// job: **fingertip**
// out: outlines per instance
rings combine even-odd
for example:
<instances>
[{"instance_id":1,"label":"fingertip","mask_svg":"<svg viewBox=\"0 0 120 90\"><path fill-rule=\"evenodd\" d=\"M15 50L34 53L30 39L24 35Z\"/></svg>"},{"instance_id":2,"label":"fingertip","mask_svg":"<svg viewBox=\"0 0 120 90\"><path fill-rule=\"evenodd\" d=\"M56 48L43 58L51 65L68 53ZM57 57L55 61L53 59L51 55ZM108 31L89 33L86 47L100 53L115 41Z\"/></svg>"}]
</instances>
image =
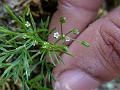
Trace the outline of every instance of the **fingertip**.
<instances>
[{"instance_id":1,"label":"fingertip","mask_svg":"<svg viewBox=\"0 0 120 90\"><path fill-rule=\"evenodd\" d=\"M90 90L94 89L100 85L100 82L96 80L89 75L81 71L77 70L69 70L71 71L67 71L60 75L56 80L57 81L53 83L54 90Z\"/></svg>"},{"instance_id":2,"label":"fingertip","mask_svg":"<svg viewBox=\"0 0 120 90\"><path fill-rule=\"evenodd\" d=\"M65 5L71 7L72 6L73 7L77 7L79 10L79 8L83 8L87 10L87 9L91 11L95 11L99 9L103 2L103 0L59 0L60 4Z\"/></svg>"}]
</instances>

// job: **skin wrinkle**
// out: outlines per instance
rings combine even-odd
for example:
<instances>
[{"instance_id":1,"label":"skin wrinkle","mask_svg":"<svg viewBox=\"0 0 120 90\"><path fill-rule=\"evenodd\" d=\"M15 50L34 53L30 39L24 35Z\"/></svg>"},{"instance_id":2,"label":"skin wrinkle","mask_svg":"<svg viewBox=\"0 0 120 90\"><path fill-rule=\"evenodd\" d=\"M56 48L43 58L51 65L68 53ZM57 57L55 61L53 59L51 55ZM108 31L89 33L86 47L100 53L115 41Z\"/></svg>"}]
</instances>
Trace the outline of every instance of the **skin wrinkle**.
<instances>
[{"instance_id":1,"label":"skin wrinkle","mask_svg":"<svg viewBox=\"0 0 120 90\"><path fill-rule=\"evenodd\" d=\"M120 72L120 69L119 65L114 61L116 60L112 60L112 61L116 67L118 71L117 70L118 74L120 74L119 70Z\"/></svg>"},{"instance_id":2,"label":"skin wrinkle","mask_svg":"<svg viewBox=\"0 0 120 90\"><path fill-rule=\"evenodd\" d=\"M114 45L113 46L113 47L119 58L120 58L120 54L117 49L116 49Z\"/></svg>"},{"instance_id":3,"label":"skin wrinkle","mask_svg":"<svg viewBox=\"0 0 120 90\"><path fill-rule=\"evenodd\" d=\"M103 67L105 67L109 72L112 72L106 68L101 59L98 60L100 61L101 65L103 65ZM96 52L99 52L99 51L103 52L101 50L103 50L103 49L99 49L99 51L98 50L97 51L95 51L95 54L96 54ZM97 55L96 57L101 57ZM99 46L97 46L98 47L100 46L100 43L99 43ZM100 48L102 48L102 46ZM97 42L98 43L99 41ZM103 56L104 54L102 55ZM98 28L99 29L99 28ZM99 36L98 37L99 37ZM100 41L101 42L101 41ZM96 47L96 46L95 47ZM98 77L97 78L98 78ZM100 80L100 79L99 80Z\"/></svg>"},{"instance_id":4,"label":"skin wrinkle","mask_svg":"<svg viewBox=\"0 0 120 90\"><path fill-rule=\"evenodd\" d=\"M115 62L114 63L114 58L113 60L112 55L114 53L114 49L112 47L112 50L110 54L107 56L112 59L110 60L111 62L112 60L115 65L116 66L117 66ZM115 67L117 68L119 67Z\"/></svg>"},{"instance_id":5,"label":"skin wrinkle","mask_svg":"<svg viewBox=\"0 0 120 90\"><path fill-rule=\"evenodd\" d=\"M111 44L111 42L107 42L107 40L103 37L107 35L107 34L103 36L103 33L101 28L100 27L100 32L99 32L103 40L106 44L106 45L110 46L110 48L114 46ZM101 46L101 49L98 51L102 54L101 55L104 56L105 61L108 62L111 67L114 68L114 70L116 71L118 67L115 68L115 67L112 66L114 65L110 65L112 64L106 59L105 58L104 54L101 53L105 52L104 51ZM110 60L112 54L114 51L113 47L112 50L108 56ZM107 67L108 66L105 67L105 64L104 66L106 69ZM115 65L116 66L116 63L114 63ZM108 70L110 71L109 68ZM111 59L110 61L112 61ZM105 63L101 63L103 64ZM103 51L100 51L101 50Z\"/></svg>"},{"instance_id":6,"label":"skin wrinkle","mask_svg":"<svg viewBox=\"0 0 120 90\"><path fill-rule=\"evenodd\" d=\"M108 72L112 73L110 69L105 65L105 63L106 61L109 65L109 63L105 57L103 53L102 55L102 50L101 52L102 49L98 47L101 45L97 46L97 51L99 51L99 53L102 57L102 59L98 56L100 55L96 55L99 57L99 61L101 62L101 66L102 64L104 68L108 70L106 71L110 71ZM104 58L105 62L102 61ZM110 65L111 67L111 64Z\"/></svg>"},{"instance_id":7,"label":"skin wrinkle","mask_svg":"<svg viewBox=\"0 0 120 90\"><path fill-rule=\"evenodd\" d=\"M115 21L110 18L109 18L111 22L119 28L120 28L120 27Z\"/></svg>"},{"instance_id":8,"label":"skin wrinkle","mask_svg":"<svg viewBox=\"0 0 120 90\"><path fill-rule=\"evenodd\" d=\"M113 50L115 51L111 52L110 56L111 54L110 58L111 56L111 62L113 62L114 66L115 66L117 71L115 71L119 74L120 74L119 70L120 72L120 66L119 66L117 62L116 64L116 59L112 57L112 53L115 52L117 55L118 56L117 59L120 59L120 55L118 55L118 53L116 49L115 49L113 45L112 44L113 48ZM120 61L119 62L120 64Z\"/></svg>"},{"instance_id":9,"label":"skin wrinkle","mask_svg":"<svg viewBox=\"0 0 120 90\"><path fill-rule=\"evenodd\" d=\"M102 32L100 28L100 33L102 37L103 41L104 40L106 44L107 45L111 47L112 47L114 46L110 43L112 42L107 42L107 41L104 37ZM114 49L113 47L111 53L107 56L110 58L111 58L113 51L114 53ZM114 63L116 67L116 63L114 61ZM117 66L115 70L118 68ZM113 61L115 60L110 60ZM102 51L104 51L103 49ZM106 35L107 35L107 34L106 33ZM103 53L103 55L104 55L104 54ZM105 60L106 60L106 59L105 58ZM109 64L110 64L110 63L109 62Z\"/></svg>"},{"instance_id":10,"label":"skin wrinkle","mask_svg":"<svg viewBox=\"0 0 120 90\"><path fill-rule=\"evenodd\" d=\"M115 46L116 38L114 38L114 36L111 36L111 34L109 34L109 32L107 33L105 31L103 31L105 33L105 35L103 36L103 34L100 31L101 35L104 41L110 41L108 45L108 42L105 43L109 46L112 45L112 48L113 48L112 52L108 55L111 56L113 52L115 51L116 53L118 53L118 50L115 49L114 46ZM109 61L110 60L110 62L109 65L114 64L112 66L114 65L114 67L117 67L115 69L116 69L115 71L117 70L117 73L119 73L120 74L119 72L118 72L120 69L119 65L116 64L115 60L112 59L111 57L108 58L108 60L107 60L104 58L104 60ZM108 39L108 40L105 40L106 34L108 36L108 38L110 37L114 38L111 43L111 40ZM104 49L101 54L103 54L102 56L104 56ZM115 22L113 24L118 27L117 28L119 28L118 25L117 26ZM120 54L117 54L119 58L120 57ZM111 22L113 22L113 20ZM100 30L101 31L101 30ZM101 49L102 50L102 49ZM114 50L114 51L113 51Z\"/></svg>"},{"instance_id":11,"label":"skin wrinkle","mask_svg":"<svg viewBox=\"0 0 120 90\"><path fill-rule=\"evenodd\" d=\"M100 28L100 33L102 37L103 40L105 41L106 45L113 47L111 52L108 56L110 59L111 57L111 56L115 49L112 44L111 42L107 42L107 40L105 38L106 35L108 36L107 32L105 36L104 34L104 37L103 34ZM118 67L117 66L115 70L117 70ZM115 65L116 67L116 63L114 63ZM113 61L115 60L110 60ZM104 55L104 54L103 53L103 55ZM109 62L109 64L110 64L110 63Z\"/></svg>"},{"instance_id":12,"label":"skin wrinkle","mask_svg":"<svg viewBox=\"0 0 120 90\"><path fill-rule=\"evenodd\" d=\"M115 40L120 43L120 39L119 38L120 38L120 13L119 12L120 11L120 7L117 8L116 11L115 10L111 13L111 15L108 15L108 19L116 28L115 30L112 30L112 32L107 32L110 33L113 36L114 40ZM115 34L115 33L117 33ZM118 10L118 11L117 10ZM117 12L116 11L117 11ZM115 32L116 31L116 32ZM114 35L114 36L113 35Z\"/></svg>"},{"instance_id":13,"label":"skin wrinkle","mask_svg":"<svg viewBox=\"0 0 120 90\"><path fill-rule=\"evenodd\" d=\"M113 20L110 19L111 23L115 26L116 29L110 32L111 31L106 30L104 31L106 35L110 36L108 37L111 37L106 40L112 43L111 44L116 52L117 52L118 56L120 56L120 53L117 49L119 48L116 48L116 46L119 42L120 44L120 39L119 41L120 35L119 36L120 32L120 27L114 22L113 24ZM116 32L115 33L115 31L116 31ZM111 39L110 40L110 38L111 38ZM117 43L117 44L116 45L116 43Z\"/></svg>"},{"instance_id":14,"label":"skin wrinkle","mask_svg":"<svg viewBox=\"0 0 120 90\"><path fill-rule=\"evenodd\" d=\"M105 30L102 32L102 29L100 29L100 33L107 46L107 45L111 47L112 46L112 50L111 53L108 55L109 58L107 59L104 58L107 61L109 62L109 65L113 66L114 65L115 68L115 72L117 70L117 72L120 70L120 67L118 67L118 65L115 63L115 60L112 60L111 56L113 52L116 52L117 50L115 50L115 48L114 48L115 39L114 40L109 40L108 39L106 40L105 37L108 36L108 38L111 37L113 38L114 37L109 34L110 34L105 32ZM104 54L104 50L101 48L102 51L101 54L103 54L102 56L106 57L106 56L104 56L105 54ZM105 33L105 35L103 35L103 32ZM106 41L109 41L109 42L106 42ZM120 57L120 55L118 55ZM114 64L112 65L112 64ZM111 42L112 41L112 42ZM109 61L110 61L110 62Z\"/></svg>"},{"instance_id":15,"label":"skin wrinkle","mask_svg":"<svg viewBox=\"0 0 120 90\"><path fill-rule=\"evenodd\" d=\"M99 51L97 52L100 52L101 55L108 64L109 65L115 70L116 70L114 66L109 62L110 57L108 56L112 56L111 55L113 51L113 48L111 52L108 53L111 53L107 56L104 55L106 55L102 47L98 41L100 49L98 48ZM103 36L103 32L101 28L100 28L99 32L102 38L105 43L105 45L107 45L110 49L111 47L113 45L108 42L107 43L104 37L104 36L108 35L107 34ZM108 69L109 73L110 72L112 71ZM107 67L108 66L104 67L107 68ZM100 27L101 27L101 26L100 25ZM107 59L107 57L108 57L108 58ZM101 59L101 61L102 61L102 60ZM105 65L104 64L104 66L105 66Z\"/></svg>"},{"instance_id":16,"label":"skin wrinkle","mask_svg":"<svg viewBox=\"0 0 120 90\"><path fill-rule=\"evenodd\" d=\"M98 42L97 42L99 46L98 47L96 43L96 48L99 50L93 52L95 52L97 58L98 57L100 58L98 59L100 62L102 66L103 64L103 67L109 71L109 72L114 73L110 71L112 70L108 70L110 69L104 64L103 60L101 60L100 56L96 54L96 52L102 53L101 54L99 55L104 56L104 58L106 61L107 63L107 59L105 58L105 51L104 54L102 54L103 50L102 47L103 46L100 46L101 41L99 39ZM101 25L100 28L97 28L100 29L101 32ZM100 31L99 33L101 34ZM99 31L100 30L98 30L98 31ZM100 34L100 36L101 36L101 35ZM98 35L98 37L99 37L99 36ZM104 41L104 40L103 39L103 41ZM100 80L100 79L99 78L99 80Z\"/></svg>"},{"instance_id":17,"label":"skin wrinkle","mask_svg":"<svg viewBox=\"0 0 120 90\"><path fill-rule=\"evenodd\" d=\"M112 53L113 53L113 48L111 52L108 52L111 53L107 56L108 58L107 59L105 55L104 49L102 49L102 46L100 46L101 49L98 48L99 50L98 52L100 52L102 57L104 58L103 60L105 60L106 62L108 62L108 65L109 65L116 70L115 71L118 70L118 67L115 67L115 65L114 65L114 68L112 64L112 61L109 56L111 56ZM103 34L101 33L101 29L100 29L100 32L99 32L102 38L103 38L103 41L105 41L106 45L110 46L111 47L112 44L108 43L108 42L107 43L104 37L105 37L105 35L103 36ZM102 65L106 66L103 63ZM99 45L100 45L100 42L98 41L99 42ZM102 60L99 60L102 61ZM104 67L107 68L107 67ZM114 63L115 64L115 63ZM110 71L110 70L109 70ZM115 73L115 72L114 73Z\"/></svg>"},{"instance_id":18,"label":"skin wrinkle","mask_svg":"<svg viewBox=\"0 0 120 90\"><path fill-rule=\"evenodd\" d=\"M117 50L115 50L114 44L115 45L115 42L117 40L113 39L113 36L110 35L110 34L108 34L108 33L104 32L105 35L104 36L101 34L103 39L106 41L109 41L105 43L109 46L111 45L114 50L117 51ZM108 37L112 39L108 40ZM107 37L107 36L109 36ZM110 43L108 44L108 43ZM112 38L111 38L112 37ZM118 54L119 55L119 54Z\"/></svg>"},{"instance_id":19,"label":"skin wrinkle","mask_svg":"<svg viewBox=\"0 0 120 90\"><path fill-rule=\"evenodd\" d=\"M111 33L110 35L113 39L114 37L114 41L112 42L114 46L115 42L115 41L120 42L120 40L118 39L113 36L112 35ZM120 27L118 27L118 25L115 24L117 23L113 23L112 21L112 23L117 26L117 27L117 28L120 28ZM114 34L114 33L113 32L113 34Z\"/></svg>"},{"instance_id":20,"label":"skin wrinkle","mask_svg":"<svg viewBox=\"0 0 120 90\"><path fill-rule=\"evenodd\" d=\"M111 42L108 42L105 38L102 31L102 27L100 25L100 30L98 31L100 34L103 40L106 44L107 45L111 45Z\"/></svg>"},{"instance_id":21,"label":"skin wrinkle","mask_svg":"<svg viewBox=\"0 0 120 90\"><path fill-rule=\"evenodd\" d=\"M116 71L117 68L114 67L113 64L111 64L111 62L110 62L110 57L108 58L105 56L105 53L101 46L99 45L100 49L98 49L98 50L103 59L102 60L100 60L103 65L105 67L105 69L107 69L110 73L116 73L111 71L111 68L114 69ZM105 65L105 62L109 64ZM104 61L106 61L104 62ZM107 66L107 65L109 65ZM110 67L112 67L110 68ZM103 60L104 60L104 61ZM108 67L109 66L109 67Z\"/></svg>"},{"instance_id":22,"label":"skin wrinkle","mask_svg":"<svg viewBox=\"0 0 120 90\"><path fill-rule=\"evenodd\" d=\"M104 68L108 71L110 72L108 73L111 73L111 69L110 71L109 68L105 65L105 61L104 63L100 57L98 57L101 65L103 65ZM97 77L99 81L103 83L107 81L102 78L98 77Z\"/></svg>"},{"instance_id":23,"label":"skin wrinkle","mask_svg":"<svg viewBox=\"0 0 120 90\"><path fill-rule=\"evenodd\" d=\"M115 51L119 57L120 59L120 53L117 49L119 48L116 48L115 44L116 46L116 42L120 43L119 39L115 38L114 37L114 42L112 44ZM112 22L112 23L118 27L119 28L120 28L117 24Z\"/></svg>"},{"instance_id":24,"label":"skin wrinkle","mask_svg":"<svg viewBox=\"0 0 120 90\"><path fill-rule=\"evenodd\" d=\"M120 64L119 58L120 60L120 56L119 56L116 58L112 57L111 63L112 61L113 63L116 67L117 68L117 72L120 74L119 70L120 72L120 65L118 64ZM116 54L118 55L117 51ZM115 48L114 50L116 51ZM118 60L119 62L117 62Z\"/></svg>"},{"instance_id":25,"label":"skin wrinkle","mask_svg":"<svg viewBox=\"0 0 120 90\"><path fill-rule=\"evenodd\" d=\"M116 48L115 47L115 42L120 42L114 38L114 40L112 40L112 43L110 42L114 50L117 54L120 59L120 54ZM109 36L113 38L113 36L109 35ZM106 34L107 34L107 33L106 32Z\"/></svg>"}]
</instances>

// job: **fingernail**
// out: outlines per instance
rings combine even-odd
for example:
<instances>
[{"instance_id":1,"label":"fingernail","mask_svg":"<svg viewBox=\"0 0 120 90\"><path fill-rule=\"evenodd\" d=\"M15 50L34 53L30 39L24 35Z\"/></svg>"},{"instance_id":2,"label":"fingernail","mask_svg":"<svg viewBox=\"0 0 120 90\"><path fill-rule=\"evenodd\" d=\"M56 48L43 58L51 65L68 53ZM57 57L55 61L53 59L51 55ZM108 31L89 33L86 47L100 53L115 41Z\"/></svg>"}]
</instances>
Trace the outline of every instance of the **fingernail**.
<instances>
[{"instance_id":1,"label":"fingernail","mask_svg":"<svg viewBox=\"0 0 120 90\"><path fill-rule=\"evenodd\" d=\"M87 74L81 71L77 70L70 70L72 71L67 71L60 75L55 83L53 83L54 90L92 90L99 86L101 84L99 82Z\"/></svg>"}]
</instances>

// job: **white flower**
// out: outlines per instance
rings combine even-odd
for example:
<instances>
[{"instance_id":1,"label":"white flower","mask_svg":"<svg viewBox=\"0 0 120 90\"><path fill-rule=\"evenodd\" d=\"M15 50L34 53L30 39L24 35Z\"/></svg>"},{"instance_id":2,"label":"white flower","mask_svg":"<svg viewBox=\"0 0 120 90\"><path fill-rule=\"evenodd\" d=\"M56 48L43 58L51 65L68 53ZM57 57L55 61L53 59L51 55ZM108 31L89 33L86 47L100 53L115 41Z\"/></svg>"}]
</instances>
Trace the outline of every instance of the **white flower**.
<instances>
[{"instance_id":1,"label":"white flower","mask_svg":"<svg viewBox=\"0 0 120 90\"><path fill-rule=\"evenodd\" d=\"M54 33L54 38L59 38L60 36L61 35L57 32Z\"/></svg>"},{"instance_id":2,"label":"white flower","mask_svg":"<svg viewBox=\"0 0 120 90\"><path fill-rule=\"evenodd\" d=\"M32 42L32 45L34 46L39 43L37 42L36 40Z\"/></svg>"},{"instance_id":3,"label":"white flower","mask_svg":"<svg viewBox=\"0 0 120 90\"><path fill-rule=\"evenodd\" d=\"M66 36L65 39L66 42L70 41L72 39L70 37Z\"/></svg>"},{"instance_id":4,"label":"white flower","mask_svg":"<svg viewBox=\"0 0 120 90\"><path fill-rule=\"evenodd\" d=\"M32 26L31 25L27 20L25 26L28 27Z\"/></svg>"}]
</instances>

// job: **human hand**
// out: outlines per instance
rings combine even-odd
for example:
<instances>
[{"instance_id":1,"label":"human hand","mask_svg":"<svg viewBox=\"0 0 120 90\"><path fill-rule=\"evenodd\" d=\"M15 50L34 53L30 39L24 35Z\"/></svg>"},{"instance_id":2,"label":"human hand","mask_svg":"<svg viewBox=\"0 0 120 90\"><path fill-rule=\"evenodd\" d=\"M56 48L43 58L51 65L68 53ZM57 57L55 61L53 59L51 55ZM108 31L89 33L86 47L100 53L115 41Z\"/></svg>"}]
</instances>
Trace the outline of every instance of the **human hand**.
<instances>
[{"instance_id":1,"label":"human hand","mask_svg":"<svg viewBox=\"0 0 120 90\"><path fill-rule=\"evenodd\" d=\"M74 57L64 54L62 55L64 62L64 64L62 63L58 65L57 66L54 70L53 73L56 79L56 82L53 83L55 90L91 90L97 87L103 83L107 82L119 76L120 74L119 72L120 68L120 49L119 44L120 46L120 39L119 41L120 35L120 7L118 7L118 8L114 10L106 16L96 21L92 24L86 29L84 31L84 29L90 22L94 18L95 14L96 13L91 13L91 16L87 18L88 15L84 16L86 15L80 16L84 13L79 14L78 17L76 16L74 21L74 17L72 18L73 15L65 13L67 14L64 15L68 16L71 15L71 19L65 27L66 28L68 28L64 30L67 30L77 24L78 25L83 22L83 25L82 26L80 25L83 31L79 36L74 36L77 37L77 40L84 40L89 42L90 43L90 47L86 48L87 47L82 46L78 43L77 42L73 42L69 47L69 53L73 54ZM79 2L87 4L88 4L87 1L89 2L88 0L78 0L74 2L72 2L74 7L74 5L77 6L76 11L78 7L79 6L78 3ZM98 9L100 4L100 0L91 0L91 5L95 6L92 4L96 2L96 7L92 7L97 9ZM53 19L58 17L59 16L56 16L61 14L59 12L58 14L53 17ZM55 21L51 23L51 25L55 24L55 26L59 25L54 23L57 21ZM80 21L76 18L80 18L80 17L84 20L83 21ZM50 39L51 42L54 39ZM88 10L90 7L86 9ZM70 2L70 0L67 1ZM84 23L84 22L88 22L86 23ZM77 3L77 4L73 4L76 3ZM85 4L80 4L83 5ZM78 20L77 22L75 21Z\"/></svg>"}]
</instances>

